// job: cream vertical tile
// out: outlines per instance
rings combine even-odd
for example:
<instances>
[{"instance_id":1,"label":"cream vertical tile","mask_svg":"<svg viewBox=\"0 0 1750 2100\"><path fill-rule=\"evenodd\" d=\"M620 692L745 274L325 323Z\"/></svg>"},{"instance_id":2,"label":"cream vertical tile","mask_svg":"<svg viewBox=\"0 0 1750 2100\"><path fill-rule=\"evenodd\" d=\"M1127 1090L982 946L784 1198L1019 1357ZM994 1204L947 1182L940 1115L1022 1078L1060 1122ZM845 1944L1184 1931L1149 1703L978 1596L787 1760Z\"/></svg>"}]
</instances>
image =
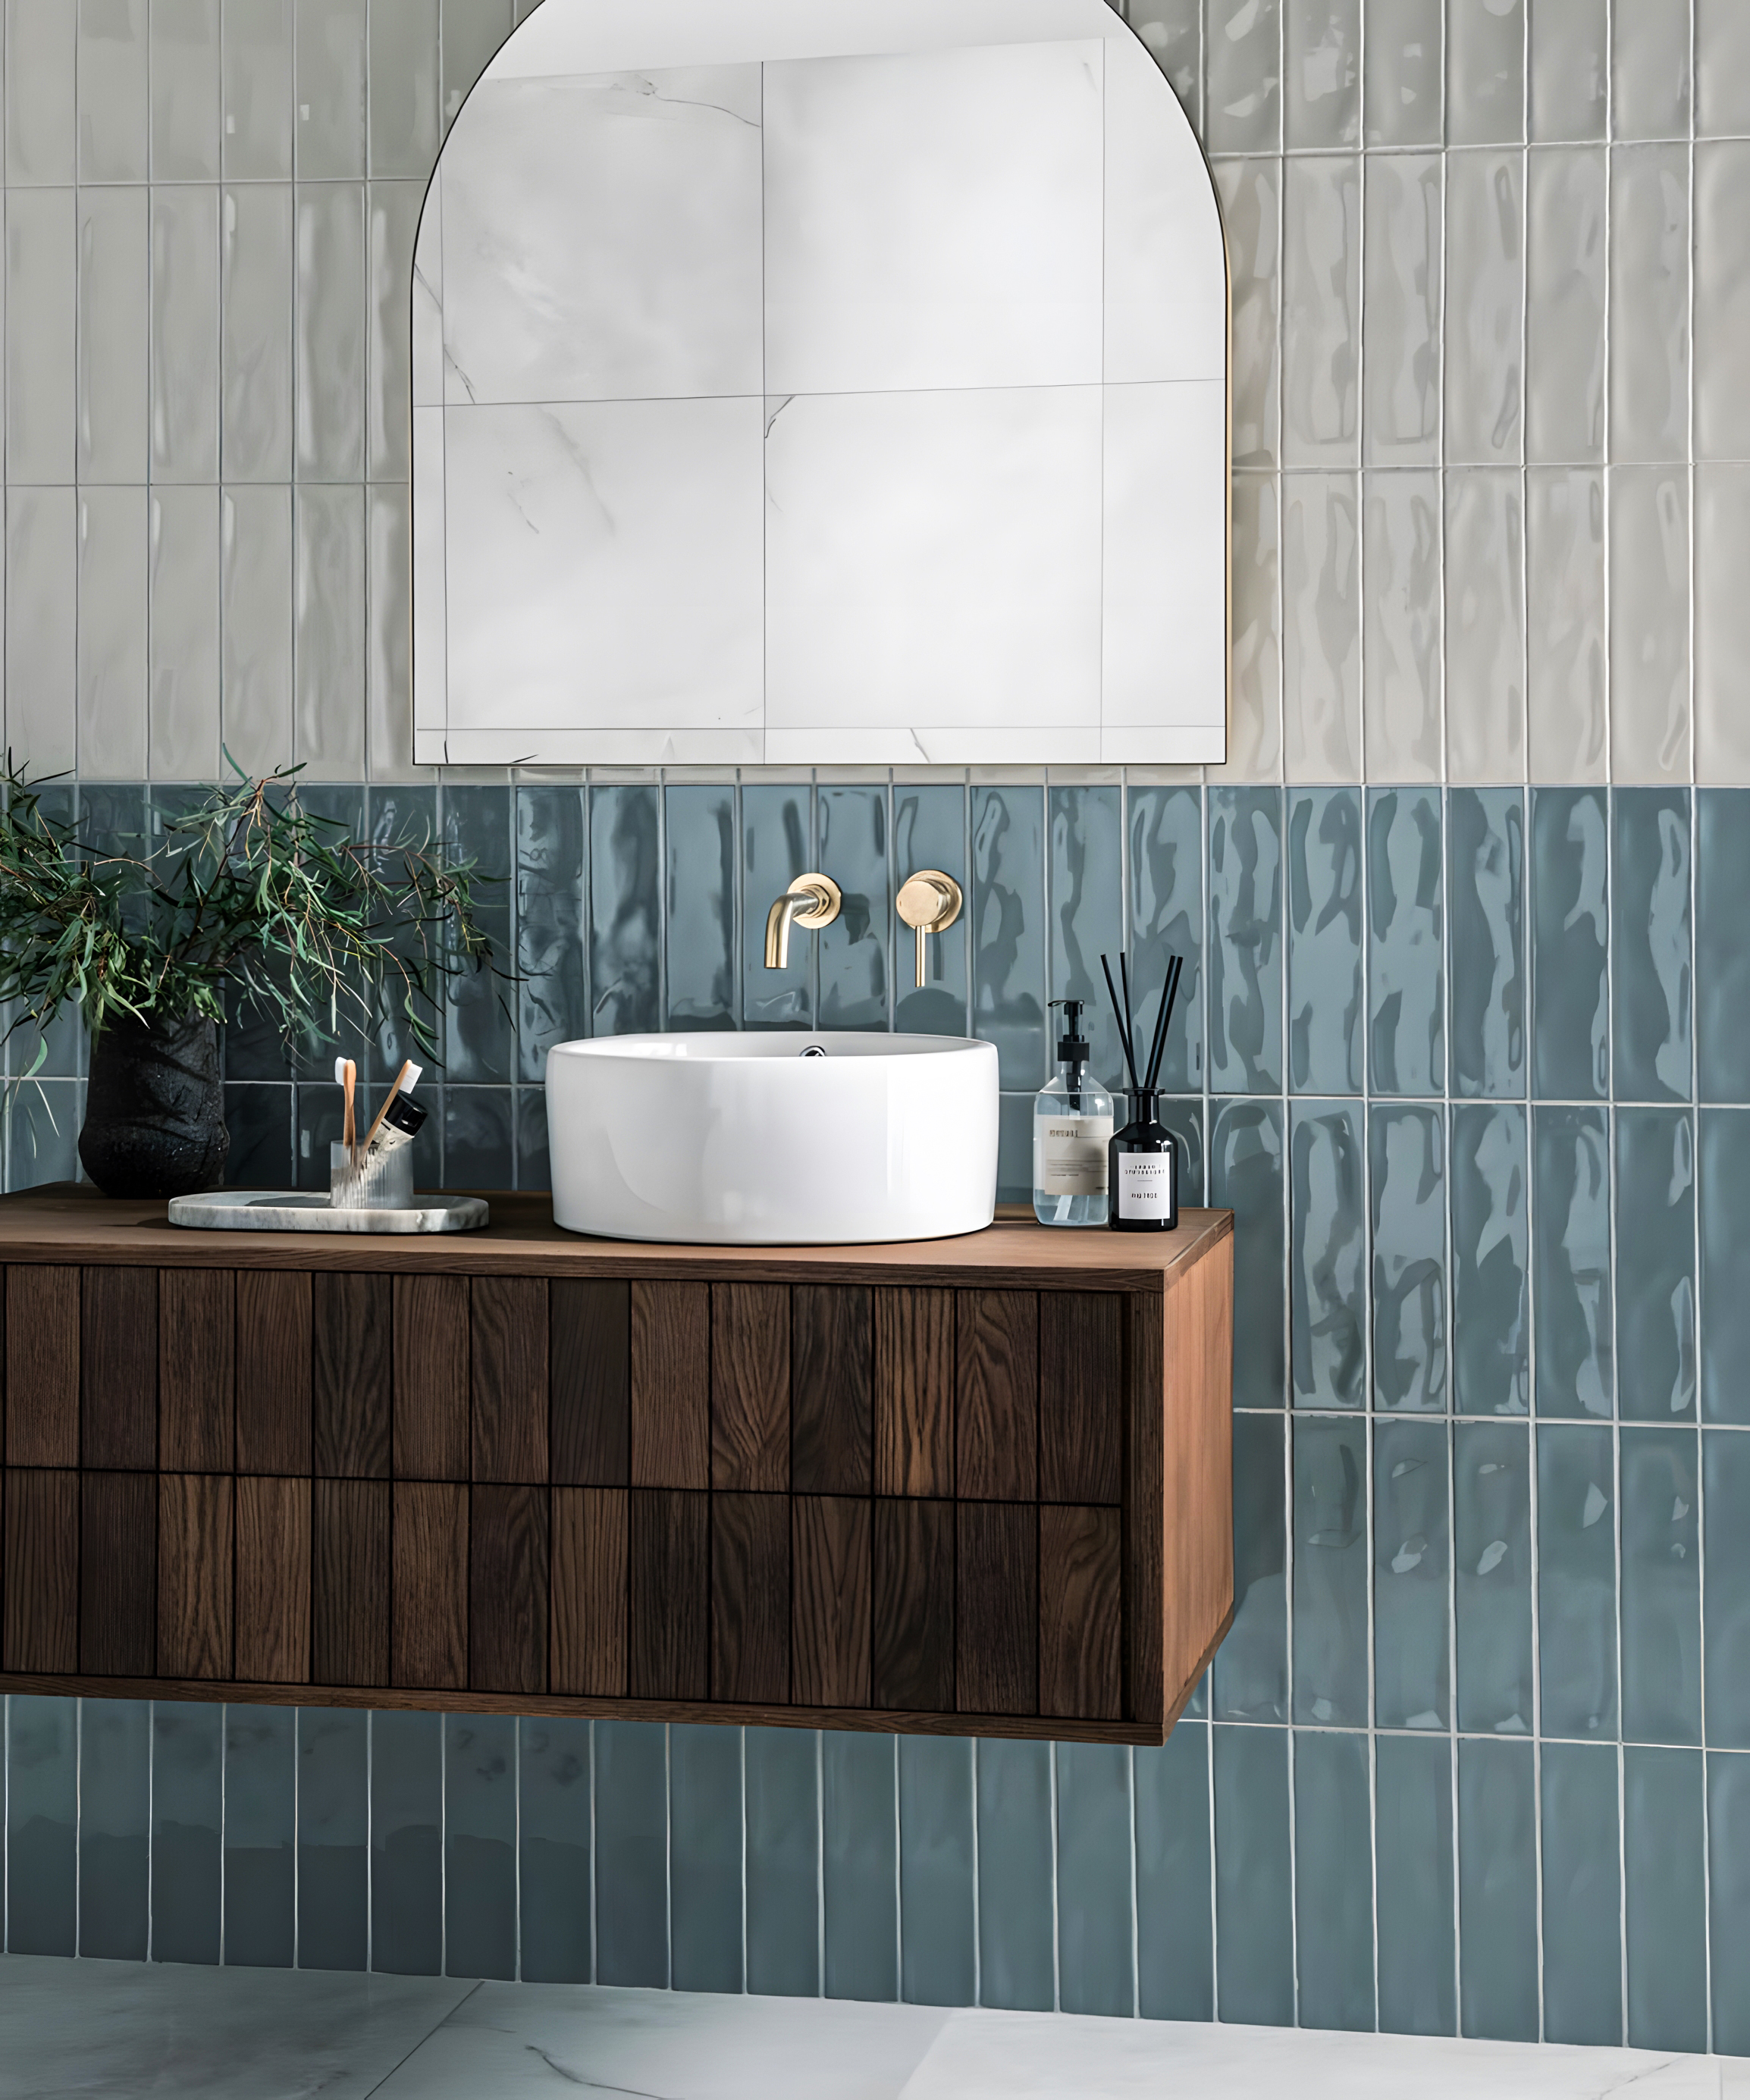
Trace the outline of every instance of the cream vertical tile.
<instances>
[{"instance_id":1,"label":"cream vertical tile","mask_svg":"<svg viewBox=\"0 0 1750 2100\"><path fill-rule=\"evenodd\" d=\"M152 491L148 518L148 773L155 780L205 780L219 778L220 492L216 487L159 486Z\"/></svg>"},{"instance_id":2,"label":"cream vertical tile","mask_svg":"<svg viewBox=\"0 0 1750 2100\"><path fill-rule=\"evenodd\" d=\"M291 488L237 486L225 490L221 503L221 678L223 738L226 748L238 764L254 774L293 762L293 564Z\"/></svg>"},{"instance_id":3,"label":"cream vertical tile","mask_svg":"<svg viewBox=\"0 0 1750 2100\"><path fill-rule=\"evenodd\" d=\"M1361 258L1360 165L1359 157L1291 157L1285 164L1284 229L1284 463L1291 466L1357 463Z\"/></svg>"},{"instance_id":4,"label":"cream vertical tile","mask_svg":"<svg viewBox=\"0 0 1750 2100\"><path fill-rule=\"evenodd\" d=\"M413 404L422 406L441 405L444 395L442 314L443 290L441 218L442 177L438 174L426 190L417 228L412 267L411 394Z\"/></svg>"},{"instance_id":5,"label":"cream vertical tile","mask_svg":"<svg viewBox=\"0 0 1750 2100\"><path fill-rule=\"evenodd\" d=\"M1602 783L1607 775L1606 651L1604 474L1597 470L1534 467L1527 472L1527 570L1528 743L1531 779L1540 784Z\"/></svg>"},{"instance_id":6,"label":"cream vertical tile","mask_svg":"<svg viewBox=\"0 0 1750 2100\"><path fill-rule=\"evenodd\" d=\"M1279 0L1207 0L1204 38L1206 96L1204 139L1211 153L1276 152L1281 146L1281 124Z\"/></svg>"},{"instance_id":7,"label":"cream vertical tile","mask_svg":"<svg viewBox=\"0 0 1750 2100\"><path fill-rule=\"evenodd\" d=\"M410 499L411 560L407 585L412 593L409 641L413 657L408 668L415 733L441 738L448 723L448 683L444 411L432 406L413 411L414 477ZM387 686L373 685L373 761L379 751L396 752L392 739L394 694ZM373 593L371 615L373 637L378 634L378 606ZM378 738L378 708L386 710L383 739ZM393 673L394 658L384 653L385 670ZM379 544L373 532L373 558Z\"/></svg>"},{"instance_id":8,"label":"cream vertical tile","mask_svg":"<svg viewBox=\"0 0 1750 2100\"><path fill-rule=\"evenodd\" d=\"M205 483L219 479L221 419L221 192L210 184L155 188L152 205L151 446L154 481Z\"/></svg>"},{"instance_id":9,"label":"cream vertical tile","mask_svg":"<svg viewBox=\"0 0 1750 2100\"><path fill-rule=\"evenodd\" d=\"M148 256L145 187L84 188L78 194L78 281L76 471L79 479L101 483L143 483L147 479Z\"/></svg>"},{"instance_id":10,"label":"cream vertical tile","mask_svg":"<svg viewBox=\"0 0 1750 2100\"><path fill-rule=\"evenodd\" d=\"M219 0L150 0L150 136L152 176L157 182L214 182L222 173Z\"/></svg>"},{"instance_id":11,"label":"cream vertical tile","mask_svg":"<svg viewBox=\"0 0 1750 2100\"><path fill-rule=\"evenodd\" d=\"M1750 11L1738 0L1695 0L1696 130L1698 135L1742 137L1750 133Z\"/></svg>"},{"instance_id":12,"label":"cream vertical tile","mask_svg":"<svg viewBox=\"0 0 1750 2100\"><path fill-rule=\"evenodd\" d=\"M15 189L6 197L6 472L12 483L67 483L73 480L76 435L77 234L73 189Z\"/></svg>"},{"instance_id":13,"label":"cream vertical tile","mask_svg":"<svg viewBox=\"0 0 1750 2100\"><path fill-rule=\"evenodd\" d=\"M1605 135L1609 71L1609 0L1536 0L1530 11L1531 69L1529 98L1530 136L1536 142L1576 142L1602 139Z\"/></svg>"},{"instance_id":14,"label":"cream vertical tile","mask_svg":"<svg viewBox=\"0 0 1750 2100\"><path fill-rule=\"evenodd\" d=\"M1695 150L1695 425L1696 455L1701 458L1750 459L1750 390L1743 382L1750 364L1750 142L1710 143Z\"/></svg>"},{"instance_id":15,"label":"cream vertical tile","mask_svg":"<svg viewBox=\"0 0 1750 2100\"><path fill-rule=\"evenodd\" d=\"M1126 17L1173 86L1195 130L1203 136L1202 95L1202 0L1131 0ZM449 7L457 0L445 0L445 69L449 76Z\"/></svg>"},{"instance_id":16,"label":"cream vertical tile","mask_svg":"<svg viewBox=\"0 0 1750 2100\"><path fill-rule=\"evenodd\" d=\"M1456 146L1517 143L1524 138L1526 0L1447 0L1447 102L1448 141Z\"/></svg>"},{"instance_id":17,"label":"cream vertical tile","mask_svg":"<svg viewBox=\"0 0 1750 2100\"><path fill-rule=\"evenodd\" d=\"M1687 782L1690 776L1689 611L1690 555L1688 473L1682 467L1614 467L1610 476L1610 668L1611 774L1615 783Z\"/></svg>"},{"instance_id":18,"label":"cream vertical tile","mask_svg":"<svg viewBox=\"0 0 1750 2100\"><path fill-rule=\"evenodd\" d=\"M413 248L423 194L422 183L373 183L368 194L369 289L367 366L368 471L372 479L405 479L410 475L410 422L411 393L409 317Z\"/></svg>"},{"instance_id":19,"label":"cream vertical tile","mask_svg":"<svg viewBox=\"0 0 1750 2100\"><path fill-rule=\"evenodd\" d=\"M222 63L223 174L227 181L290 180L292 175L294 99L293 0L224 0Z\"/></svg>"},{"instance_id":20,"label":"cream vertical tile","mask_svg":"<svg viewBox=\"0 0 1750 2100\"><path fill-rule=\"evenodd\" d=\"M467 93L514 26L510 0L440 0L441 91L441 122L445 128L453 121ZM1138 23L1134 24L1147 41L1147 25Z\"/></svg>"},{"instance_id":21,"label":"cream vertical tile","mask_svg":"<svg viewBox=\"0 0 1750 2100\"><path fill-rule=\"evenodd\" d=\"M1285 0L1284 104L1287 144L1292 150L1352 147L1359 143L1361 102L1361 0Z\"/></svg>"},{"instance_id":22,"label":"cream vertical tile","mask_svg":"<svg viewBox=\"0 0 1750 2100\"><path fill-rule=\"evenodd\" d=\"M1689 435L1690 289L1689 148L1678 144L1620 148L1611 157L1611 455L1613 461L1680 460L1686 457Z\"/></svg>"},{"instance_id":23,"label":"cream vertical tile","mask_svg":"<svg viewBox=\"0 0 1750 2100\"><path fill-rule=\"evenodd\" d=\"M71 770L76 765L77 540L77 496L73 488L40 488L13 486L7 492L6 624L6 743L14 764L37 776Z\"/></svg>"},{"instance_id":24,"label":"cream vertical tile","mask_svg":"<svg viewBox=\"0 0 1750 2100\"><path fill-rule=\"evenodd\" d=\"M77 671L78 768L84 779L139 779L147 773L148 496L145 488L86 488L79 490Z\"/></svg>"},{"instance_id":25,"label":"cream vertical tile","mask_svg":"<svg viewBox=\"0 0 1750 2100\"><path fill-rule=\"evenodd\" d=\"M367 0L295 0L295 174L300 181L363 177L365 172Z\"/></svg>"},{"instance_id":26,"label":"cream vertical tile","mask_svg":"<svg viewBox=\"0 0 1750 2100\"><path fill-rule=\"evenodd\" d=\"M426 179L435 163L440 135L439 65L439 0L370 0L369 12L369 170L373 179Z\"/></svg>"},{"instance_id":27,"label":"cream vertical tile","mask_svg":"<svg viewBox=\"0 0 1750 2100\"><path fill-rule=\"evenodd\" d=\"M1528 221L1527 245L1527 457L1540 462L1588 463L1602 460L1605 434L1605 378L1606 152L1602 147L1536 150L1528 156Z\"/></svg>"},{"instance_id":28,"label":"cream vertical tile","mask_svg":"<svg viewBox=\"0 0 1750 2100\"><path fill-rule=\"evenodd\" d=\"M1278 484L1274 477L1246 472L1235 476L1232 492L1232 664L1227 765L1223 778L1238 780L1279 780L1282 776L1282 647L1279 559Z\"/></svg>"},{"instance_id":29,"label":"cream vertical tile","mask_svg":"<svg viewBox=\"0 0 1750 2100\"><path fill-rule=\"evenodd\" d=\"M5 9L5 165L8 184L69 184L77 178L76 63L77 11L70 0L7 0Z\"/></svg>"},{"instance_id":30,"label":"cream vertical tile","mask_svg":"<svg viewBox=\"0 0 1750 2100\"><path fill-rule=\"evenodd\" d=\"M1686 138L1690 126L1691 90L1691 33L1690 0L1613 0L1611 32L1611 119L1615 135L1620 139L1675 139Z\"/></svg>"},{"instance_id":31,"label":"cream vertical tile","mask_svg":"<svg viewBox=\"0 0 1750 2100\"><path fill-rule=\"evenodd\" d=\"M1510 783L1524 779L1526 763L1524 556L1521 480L1517 471L1498 469L1453 469L1447 474L1444 570L1447 778L1456 785Z\"/></svg>"},{"instance_id":32,"label":"cream vertical tile","mask_svg":"<svg viewBox=\"0 0 1750 2100\"><path fill-rule=\"evenodd\" d=\"M364 479L365 375L365 188L361 183L299 184L296 192L295 371L294 374L295 470L298 479L351 482Z\"/></svg>"},{"instance_id":33,"label":"cream vertical tile","mask_svg":"<svg viewBox=\"0 0 1750 2100\"><path fill-rule=\"evenodd\" d=\"M296 757L311 779L356 780L364 777L365 761L365 618L366 572L365 488L356 487L305 485L294 496L294 734Z\"/></svg>"},{"instance_id":34,"label":"cream vertical tile","mask_svg":"<svg viewBox=\"0 0 1750 2100\"><path fill-rule=\"evenodd\" d=\"M289 183L248 183L228 187L221 199L222 417L223 474L227 482L278 482L290 479L293 465L293 298L294 280L293 188Z\"/></svg>"},{"instance_id":35,"label":"cream vertical tile","mask_svg":"<svg viewBox=\"0 0 1750 2100\"><path fill-rule=\"evenodd\" d=\"M1438 457L1441 400L1442 161L1438 154L1368 155L1366 167L1363 395L1363 457L1369 465L1434 465Z\"/></svg>"},{"instance_id":36,"label":"cream vertical tile","mask_svg":"<svg viewBox=\"0 0 1750 2100\"><path fill-rule=\"evenodd\" d=\"M1696 639L1695 759L1697 779L1708 784L1750 786L1750 590L1744 586L1750 574L1750 465L1700 465L1696 471L1695 636Z\"/></svg>"},{"instance_id":37,"label":"cream vertical tile","mask_svg":"<svg viewBox=\"0 0 1750 2100\"><path fill-rule=\"evenodd\" d=\"M368 777L373 782L422 778L413 765L409 586L411 574L409 490L405 485L382 483L367 491L366 737Z\"/></svg>"},{"instance_id":38,"label":"cream vertical tile","mask_svg":"<svg viewBox=\"0 0 1750 2100\"><path fill-rule=\"evenodd\" d=\"M1443 35L1441 0L1365 0L1364 125L1368 146L1439 146L1443 142Z\"/></svg>"},{"instance_id":39,"label":"cream vertical tile","mask_svg":"<svg viewBox=\"0 0 1750 2100\"><path fill-rule=\"evenodd\" d=\"M1231 282L1232 439L1234 463L1241 468L1275 465L1280 452L1281 289L1280 267L1282 162L1279 160L1231 160L1213 163L1228 249Z\"/></svg>"},{"instance_id":40,"label":"cream vertical tile","mask_svg":"<svg viewBox=\"0 0 1750 2100\"><path fill-rule=\"evenodd\" d=\"M1363 661L1366 778L1374 782L1438 781L1443 771L1441 494L1439 476L1432 471L1395 470L1367 473L1363 477L1364 526Z\"/></svg>"},{"instance_id":41,"label":"cream vertical tile","mask_svg":"<svg viewBox=\"0 0 1750 2100\"><path fill-rule=\"evenodd\" d=\"M77 109L77 173L80 182L146 181L149 173L148 108L148 0L78 0L76 71Z\"/></svg>"},{"instance_id":42,"label":"cream vertical tile","mask_svg":"<svg viewBox=\"0 0 1750 2100\"><path fill-rule=\"evenodd\" d=\"M1447 282L1445 313L1445 455L1449 462L1491 463L1518 458L1522 430L1522 342L1523 314L1523 157L1518 153L1453 152L1447 156Z\"/></svg>"},{"instance_id":43,"label":"cream vertical tile","mask_svg":"<svg viewBox=\"0 0 1750 2100\"><path fill-rule=\"evenodd\" d=\"M1298 782L1355 782L1362 779L1360 542L1358 476L1302 472L1283 477L1282 558L1284 608L1284 763L1287 779Z\"/></svg>"}]
</instances>

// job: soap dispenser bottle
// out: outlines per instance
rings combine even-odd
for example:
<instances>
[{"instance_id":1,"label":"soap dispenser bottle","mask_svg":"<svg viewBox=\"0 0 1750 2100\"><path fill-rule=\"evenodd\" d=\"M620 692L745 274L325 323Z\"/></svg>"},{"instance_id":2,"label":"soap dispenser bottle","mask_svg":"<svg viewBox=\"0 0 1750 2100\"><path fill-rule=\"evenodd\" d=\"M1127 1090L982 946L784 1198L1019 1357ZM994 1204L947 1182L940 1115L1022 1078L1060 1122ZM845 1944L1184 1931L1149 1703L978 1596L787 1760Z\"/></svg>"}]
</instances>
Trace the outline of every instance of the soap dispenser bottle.
<instances>
[{"instance_id":1,"label":"soap dispenser bottle","mask_svg":"<svg viewBox=\"0 0 1750 2100\"><path fill-rule=\"evenodd\" d=\"M1108 1221L1107 1172L1114 1118L1113 1098L1087 1074L1089 1043L1081 1033L1080 1019L1086 1002L1067 999L1050 1003L1065 1011L1064 1032L1057 1043L1058 1072L1035 1098L1033 1202L1037 1220L1049 1225L1101 1226Z\"/></svg>"}]
</instances>

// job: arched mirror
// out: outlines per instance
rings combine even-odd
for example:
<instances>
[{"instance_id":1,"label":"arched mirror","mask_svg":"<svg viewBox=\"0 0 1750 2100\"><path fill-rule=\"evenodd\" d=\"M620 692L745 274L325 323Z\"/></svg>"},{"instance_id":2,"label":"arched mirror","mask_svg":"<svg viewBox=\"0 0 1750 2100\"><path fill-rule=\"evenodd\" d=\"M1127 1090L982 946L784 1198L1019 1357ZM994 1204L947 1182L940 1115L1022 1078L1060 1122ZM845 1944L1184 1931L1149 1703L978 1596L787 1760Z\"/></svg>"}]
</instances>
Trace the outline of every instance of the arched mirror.
<instances>
[{"instance_id":1,"label":"arched mirror","mask_svg":"<svg viewBox=\"0 0 1750 2100\"><path fill-rule=\"evenodd\" d=\"M426 196L416 248L413 319L415 757L425 763L919 765L1219 762L1226 756L1228 309L1225 249L1211 178L1190 126L1146 48L1103 0L542 0L491 62L451 127Z\"/></svg>"}]
</instances>

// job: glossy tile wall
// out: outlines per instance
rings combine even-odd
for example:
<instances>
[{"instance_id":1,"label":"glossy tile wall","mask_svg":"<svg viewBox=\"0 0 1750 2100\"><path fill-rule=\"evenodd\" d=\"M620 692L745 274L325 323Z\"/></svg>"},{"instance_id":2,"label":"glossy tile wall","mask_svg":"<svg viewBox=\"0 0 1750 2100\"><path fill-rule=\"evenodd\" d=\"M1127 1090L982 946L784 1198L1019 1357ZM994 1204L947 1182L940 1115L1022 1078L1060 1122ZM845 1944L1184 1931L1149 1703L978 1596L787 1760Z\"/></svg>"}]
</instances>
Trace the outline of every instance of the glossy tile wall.
<instances>
[{"instance_id":1,"label":"glossy tile wall","mask_svg":"<svg viewBox=\"0 0 1750 2100\"><path fill-rule=\"evenodd\" d=\"M328 808L378 835L427 821L510 876L498 922L526 974L503 1009L471 986L449 1014L440 1171L453 1184L542 1180L541 1051L564 1035L661 1026L974 1027L1001 1050L1008 1191L1024 1188L1026 1101L1045 1071L1045 998L1092 989L1099 951L1129 935L1191 956L1169 1079L1194 1185L1239 1211L1238 1620L1195 1709L1162 1751L11 1699L7 1715L6 1935L19 1949L631 1982L1750 2050L1750 698L1743 691L1750 433L1738 385L1750 346L1750 13L1731 0L1138 0L1137 18L1214 155L1234 259L1236 382L1235 764L1195 777L414 779L405 754L400 306L417 188L443 123L509 17L452 0L11 2L7 15L7 735L38 766L67 763L91 833L135 832L228 742L248 764L303 757ZM227 1049L238 1178L307 1176L338 1110L246 1026ZM973 907L920 993L890 909L894 881L919 864L968 871ZM830 870L852 907L781 976L758 967L760 914L793 871ZM10 1131L13 1185L66 1170L78 1112L80 1045L60 1030L45 1088L57 1114Z\"/></svg>"}]
</instances>

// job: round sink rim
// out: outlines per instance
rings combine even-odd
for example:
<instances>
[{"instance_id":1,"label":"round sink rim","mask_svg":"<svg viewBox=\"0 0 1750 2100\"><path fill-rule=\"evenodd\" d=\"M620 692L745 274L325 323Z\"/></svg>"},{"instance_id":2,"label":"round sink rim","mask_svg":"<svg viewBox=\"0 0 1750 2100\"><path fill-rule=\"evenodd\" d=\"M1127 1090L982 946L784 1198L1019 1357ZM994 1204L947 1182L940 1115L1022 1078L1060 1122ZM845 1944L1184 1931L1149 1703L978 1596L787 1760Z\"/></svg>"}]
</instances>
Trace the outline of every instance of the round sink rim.
<instances>
[{"instance_id":1,"label":"round sink rim","mask_svg":"<svg viewBox=\"0 0 1750 2100\"><path fill-rule=\"evenodd\" d=\"M872 1030L755 1030L650 1031L618 1036L574 1039L550 1047L549 1058L567 1055L626 1062L643 1066L711 1066L805 1065L815 1071L833 1062L835 1051L843 1063L901 1061L921 1057L993 1053L993 1047L982 1039ZM805 1059L802 1051L817 1044L826 1055Z\"/></svg>"}]
</instances>

